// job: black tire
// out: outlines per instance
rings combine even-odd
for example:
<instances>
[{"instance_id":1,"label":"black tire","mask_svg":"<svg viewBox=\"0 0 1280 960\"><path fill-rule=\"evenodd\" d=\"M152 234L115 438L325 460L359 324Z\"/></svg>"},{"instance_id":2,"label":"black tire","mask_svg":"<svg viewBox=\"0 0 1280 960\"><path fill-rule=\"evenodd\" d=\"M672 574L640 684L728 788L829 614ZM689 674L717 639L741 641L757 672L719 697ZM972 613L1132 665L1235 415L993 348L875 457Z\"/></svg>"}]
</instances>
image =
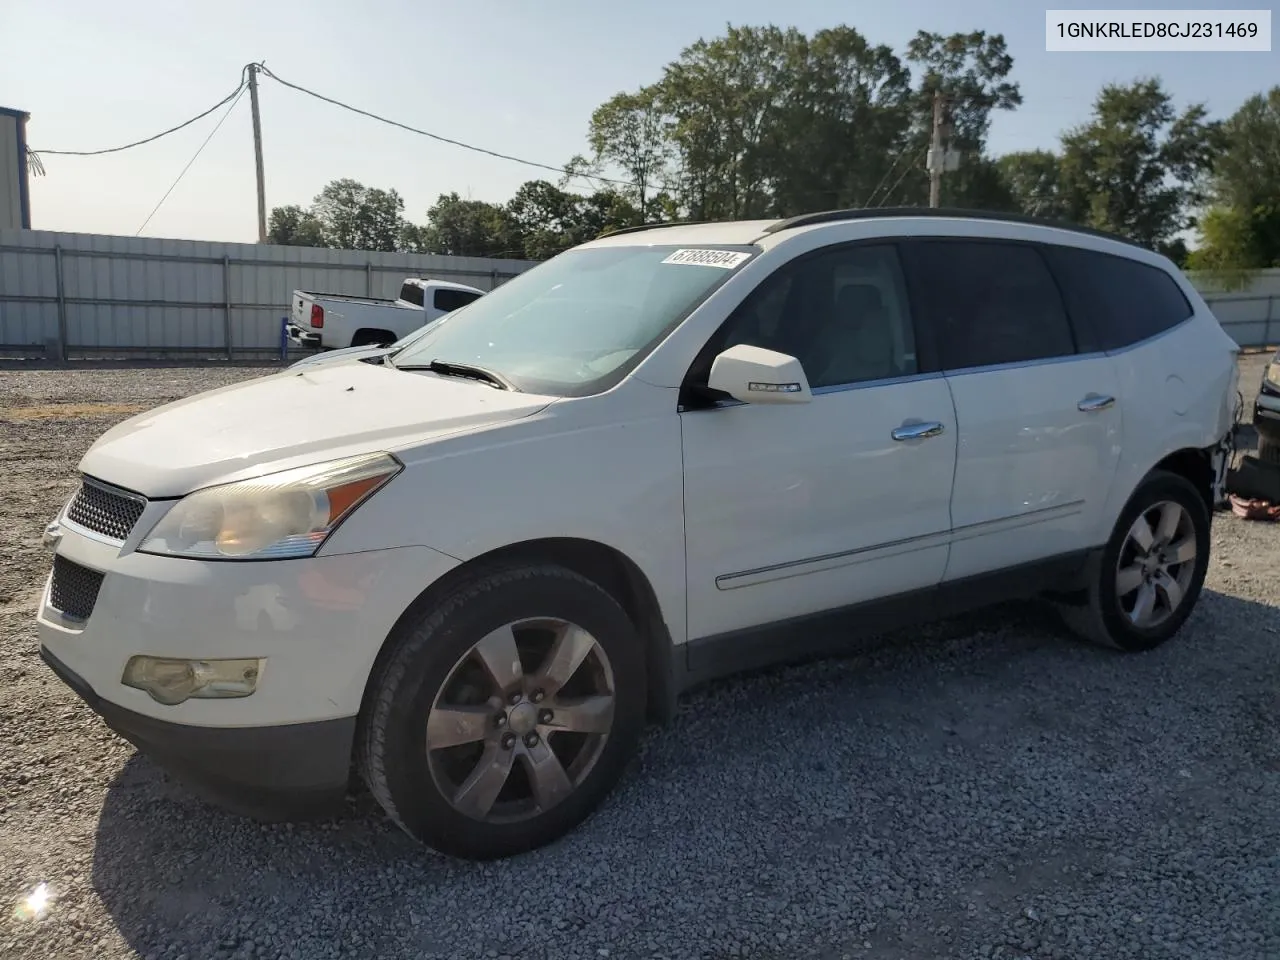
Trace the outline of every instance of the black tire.
<instances>
[{"instance_id":1,"label":"black tire","mask_svg":"<svg viewBox=\"0 0 1280 960\"><path fill-rule=\"evenodd\" d=\"M1259 436L1258 443L1258 458L1262 461L1274 464L1280 464L1280 445Z\"/></svg>"},{"instance_id":2,"label":"black tire","mask_svg":"<svg viewBox=\"0 0 1280 960\"><path fill-rule=\"evenodd\" d=\"M1079 604L1059 604L1061 617L1073 631L1087 640L1127 652L1147 651L1161 645L1176 634L1193 610L1202 588L1209 560L1211 516L1202 493L1187 479L1177 474L1158 470L1152 472L1137 489L1122 512L1104 549L1094 556L1088 570L1088 586ZM1117 593L1116 572L1129 531L1139 516L1166 500L1176 503L1189 514L1196 541L1196 554L1190 572L1190 579L1178 607L1163 621L1149 628L1138 627L1126 616Z\"/></svg>"},{"instance_id":3,"label":"black tire","mask_svg":"<svg viewBox=\"0 0 1280 960\"><path fill-rule=\"evenodd\" d=\"M541 565L495 568L463 581L443 600L398 631L372 680L358 738L357 761L362 778L387 814L411 836L445 854L472 860L486 860L519 854L545 845L566 834L593 812L615 786L634 752L645 718L645 658L640 635L620 605L597 584L561 566ZM560 618L587 631L603 650L612 668L614 704L612 725L598 755L574 791L549 809L518 822L498 823L475 819L457 810L432 776L425 745L428 713L458 664L481 638L506 625L526 618Z\"/></svg>"}]
</instances>

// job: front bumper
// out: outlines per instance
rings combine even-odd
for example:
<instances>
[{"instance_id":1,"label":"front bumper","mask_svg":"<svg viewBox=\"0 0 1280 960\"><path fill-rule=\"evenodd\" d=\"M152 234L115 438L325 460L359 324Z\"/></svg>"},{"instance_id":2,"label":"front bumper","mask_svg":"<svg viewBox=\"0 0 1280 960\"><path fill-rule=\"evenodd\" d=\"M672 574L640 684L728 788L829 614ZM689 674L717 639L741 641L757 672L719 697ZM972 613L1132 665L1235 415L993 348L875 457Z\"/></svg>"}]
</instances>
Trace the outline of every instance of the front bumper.
<instances>
[{"instance_id":1,"label":"front bumper","mask_svg":"<svg viewBox=\"0 0 1280 960\"><path fill-rule=\"evenodd\" d=\"M298 819L330 815L340 811L349 785L355 717L308 723L258 727L212 728L169 722L140 714L103 699L83 679L42 646L39 654L52 671L102 717L108 726L188 787L191 792L231 812L262 820Z\"/></svg>"},{"instance_id":2,"label":"front bumper","mask_svg":"<svg viewBox=\"0 0 1280 960\"><path fill-rule=\"evenodd\" d=\"M339 801L348 779L354 727L374 660L399 617L425 588L457 564L456 560L422 546L274 561L201 561L148 555L83 532L64 520L56 554L102 578L87 618L74 621L51 603L52 574L47 582L37 617L41 656L116 731L216 803L257 816L292 815ZM161 704L144 692L120 683L127 660L136 654L190 659L265 658L256 690L245 698L191 699L175 705Z\"/></svg>"}]
</instances>

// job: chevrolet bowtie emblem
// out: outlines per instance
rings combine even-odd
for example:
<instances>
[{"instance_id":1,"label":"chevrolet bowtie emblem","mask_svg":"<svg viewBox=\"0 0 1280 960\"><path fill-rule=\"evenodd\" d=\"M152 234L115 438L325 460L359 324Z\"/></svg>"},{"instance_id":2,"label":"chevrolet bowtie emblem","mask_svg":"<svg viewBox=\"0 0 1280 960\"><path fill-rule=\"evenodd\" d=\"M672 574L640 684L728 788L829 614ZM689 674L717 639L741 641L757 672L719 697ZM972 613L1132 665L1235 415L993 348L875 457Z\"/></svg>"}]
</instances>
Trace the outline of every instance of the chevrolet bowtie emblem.
<instances>
[{"instance_id":1,"label":"chevrolet bowtie emblem","mask_svg":"<svg viewBox=\"0 0 1280 960\"><path fill-rule=\"evenodd\" d=\"M51 549L56 547L62 536L62 530L60 524L56 521L48 524L45 529L42 536L42 542L44 546Z\"/></svg>"}]
</instances>

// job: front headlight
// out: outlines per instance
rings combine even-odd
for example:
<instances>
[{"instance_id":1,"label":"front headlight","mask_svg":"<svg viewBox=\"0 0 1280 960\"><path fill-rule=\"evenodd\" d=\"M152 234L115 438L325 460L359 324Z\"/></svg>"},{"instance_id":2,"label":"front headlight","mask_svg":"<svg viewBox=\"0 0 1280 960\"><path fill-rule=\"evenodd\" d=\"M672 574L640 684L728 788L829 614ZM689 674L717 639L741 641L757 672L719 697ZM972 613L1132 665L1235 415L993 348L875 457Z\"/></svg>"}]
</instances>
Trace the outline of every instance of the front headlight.
<instances>
[{"instance_id":1,"label":"front headlight","mask_svg":"<svg viewBox=\"0 0 1280 960\"><path fill-rule=\"evenodd\" d=\"M345 517L402 469L402 464L389 454L376 454L289 470L257 478L201 489L183 498L156 525L138 547L139 552L190 558L235 559L280 559L312 556Z\"/></svg>"}]
</instances>

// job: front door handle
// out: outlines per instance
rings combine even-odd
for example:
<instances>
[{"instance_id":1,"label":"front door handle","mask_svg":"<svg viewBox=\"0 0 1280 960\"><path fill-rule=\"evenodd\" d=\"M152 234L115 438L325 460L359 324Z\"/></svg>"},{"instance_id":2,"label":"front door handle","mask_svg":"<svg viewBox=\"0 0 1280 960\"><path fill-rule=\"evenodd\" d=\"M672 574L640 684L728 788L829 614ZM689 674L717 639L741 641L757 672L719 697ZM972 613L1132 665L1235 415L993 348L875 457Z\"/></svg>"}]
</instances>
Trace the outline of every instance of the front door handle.
<instances>
[{"instance_id":1,"label":"front door handle","mask_svg":"<svg viewBox=\"0 0 1280 960\"><path fill-rule=\"evenodd\" d=\"M1115 402L1115 398L1111 396L1106 396L1094 393L1090 393L1076 404L1079 411L1086 412L1094 412L1106 409L1112 406Z\"/></svg>"},{"instance_id":2,"label":"front door handle","mask_svg":"<svg viewBox=\"0 0 1280 960\"><path fill-rule=\"evenodd\" d=\"M905 424L893 430L891 434L893 440L898 441L918 440L937 436L943 433L944 429L943 424L936 422L921 422L917 423Z\"/></svg>"}]
</instances>

